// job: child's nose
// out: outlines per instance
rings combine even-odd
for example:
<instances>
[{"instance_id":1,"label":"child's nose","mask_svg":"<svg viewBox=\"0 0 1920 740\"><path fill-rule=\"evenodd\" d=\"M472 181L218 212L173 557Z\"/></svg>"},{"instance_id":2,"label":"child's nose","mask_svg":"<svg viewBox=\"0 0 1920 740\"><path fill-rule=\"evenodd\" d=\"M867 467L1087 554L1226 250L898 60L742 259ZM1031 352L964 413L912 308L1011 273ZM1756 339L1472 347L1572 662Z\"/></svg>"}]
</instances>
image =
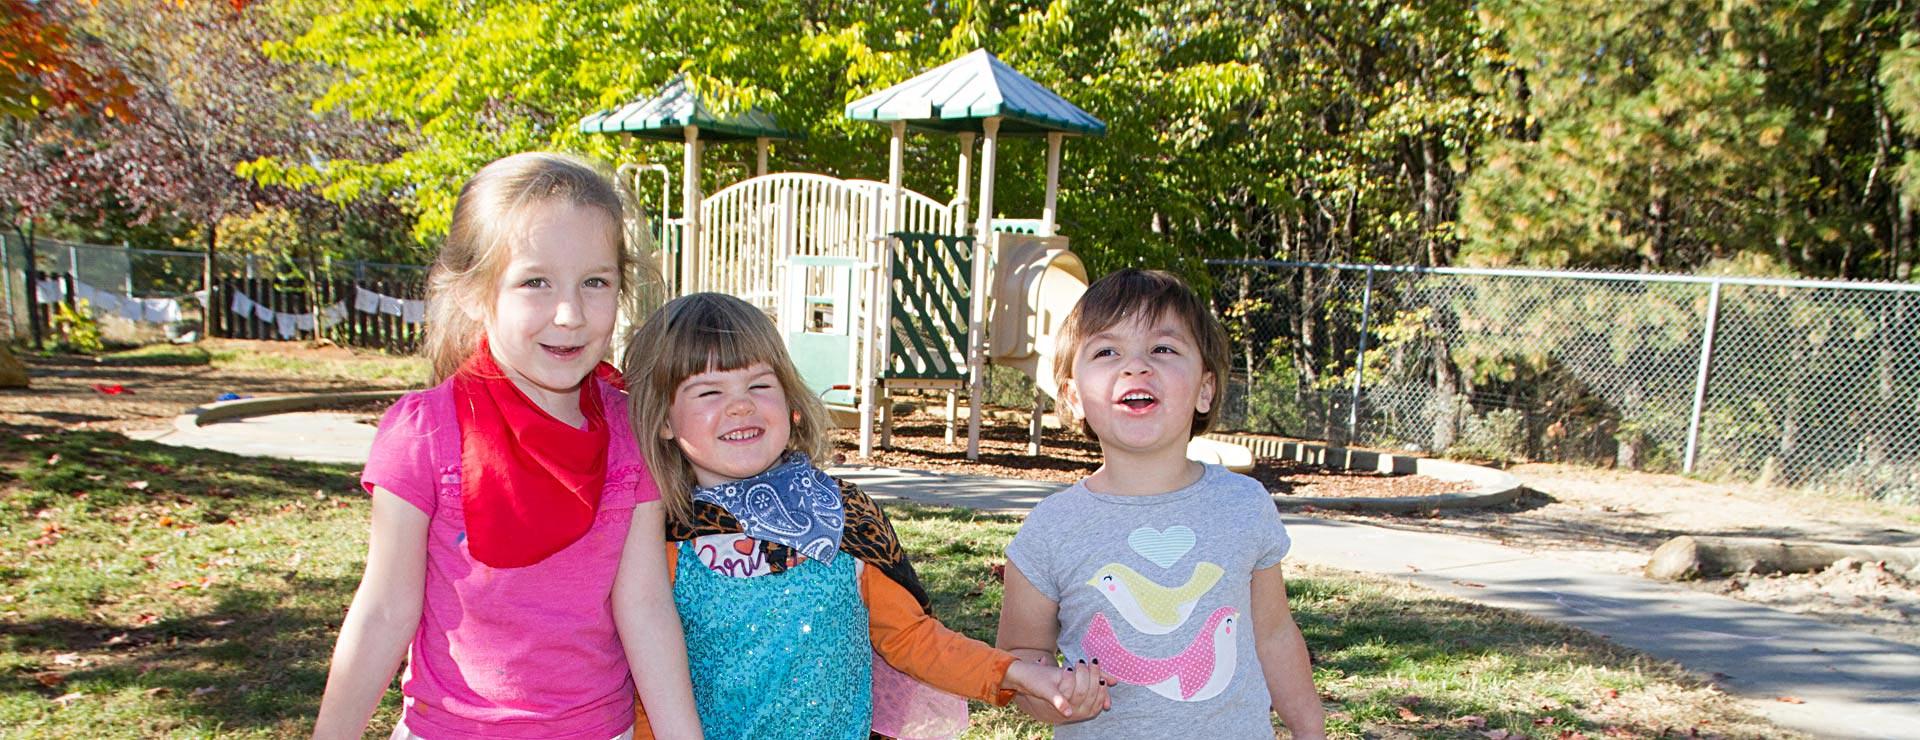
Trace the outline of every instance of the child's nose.
<instances>
[{"instance_id":1,"label":"child's nose","mask_svg":"<svg viewBox=\"0 0 1920 740\"><path fill-rule=\"evenodd\" d=\"M576 326L582 323L582 313L577 296L566 296L561 299L555 307L554 322L557 326L568 327Z\"/></svg>"}]
</instances>

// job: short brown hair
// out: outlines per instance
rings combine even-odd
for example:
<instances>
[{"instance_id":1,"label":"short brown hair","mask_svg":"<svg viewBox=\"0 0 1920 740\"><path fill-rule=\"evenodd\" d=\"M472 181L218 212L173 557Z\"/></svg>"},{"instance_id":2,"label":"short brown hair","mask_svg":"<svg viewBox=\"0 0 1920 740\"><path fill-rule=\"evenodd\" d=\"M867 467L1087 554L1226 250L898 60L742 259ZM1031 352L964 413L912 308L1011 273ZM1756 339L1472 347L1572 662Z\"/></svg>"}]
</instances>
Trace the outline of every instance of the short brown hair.
<instances>
[{"instance_id":1,"label":"short brown hair","mask_svg":"<svg viewBox=\"0 0 1920 740\"><path fill-rule=\"evenodd\" d=\"M735 370L763 362L775 373L790 408L800 413L793 426L787 449L801 452L819 464L831 451L830 420L824 404L808 389L789 356L782 337L766 314L739 298L719 293L695 293L668 302L631 333L621 367L629 390L630 417L634 435L652 473L671 517L684 522L690 513L694 478L690 461L675 442L661 437L676 391L686 379L711 370Z\"/></svg>"},{"instance_id":2,"label":"short brown hair","mask_svg":"<svg viewBox=\"0 0 1920 740\"><path fill-rule=\"evenodd\" d=\"M1229 362L1227 334L1209 306L1183 280L1169 272L1129 268L1102 277L1091 285L1065 319L1063 333L1057 345L1054 369L1056 387L1064 388L1074 374L1076 356L1085 339L1135 319L1156 322L1169 315L1179 320L1193 337L1205 372L1212 377L1214 384L1214 401L1206 412L1196 410L1190 433L1196 437L1212 428L1224 395ZM1082 419L1079 424L1083 433L1097 441L1097 435Z\"/></svg>"}]
</instances>

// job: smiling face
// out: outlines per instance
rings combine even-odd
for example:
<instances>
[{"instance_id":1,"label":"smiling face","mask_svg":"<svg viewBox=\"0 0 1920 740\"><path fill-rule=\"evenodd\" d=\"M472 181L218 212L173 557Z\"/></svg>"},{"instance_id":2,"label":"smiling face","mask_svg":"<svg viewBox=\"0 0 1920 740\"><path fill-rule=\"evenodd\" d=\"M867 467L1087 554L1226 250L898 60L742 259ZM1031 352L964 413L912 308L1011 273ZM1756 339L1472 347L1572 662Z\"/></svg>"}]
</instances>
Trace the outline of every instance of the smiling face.
<instances>
[{"instance_id":1,"label":"smiling face","mask_svg":"<svg viewBox=\"0 0 1920 740\"><path fill-rule=\"evenodd\" d=\"M610 216L598 209L561 203L534 206L525 233L513 245L511 257L500 272L490 313L481 318L493 357L516 386L549 414L566 422L579 420L578 393L583 381L606 355L617 311L619 270L617 248L611 240Z\"/></svg>"},{"instance_id":2,"label":"smiling face","mask_svg":"<svg viewBox=\"0 0 1920 740\"><path fill-rule=\"evenodd\" d=\"M711 370L686 378L675 391L669 408L667 426L660 431L662 438L674 441L689 462L697 485L704 487L750 477L769 469L786 450L796 418L775 371L763 362L732 370Z\"/></svg>"},{"instance_id":3,"label":"smiling face","mask_svg":"<svg viewBox=\"0 0 1920 740\"><path fill-rule=\"evenodd\" d=\"M1197 412L1211 410L1216 380L1205 369L1192 332L1168 311L1161 316L1129 319L1082 340L1073 359L1073 375L1063 387L1063 397L1072 413L1085 421L1098 438L1108 460L1121 456L1145 460L1183 459Z\"/></svg>"}]
</instances>

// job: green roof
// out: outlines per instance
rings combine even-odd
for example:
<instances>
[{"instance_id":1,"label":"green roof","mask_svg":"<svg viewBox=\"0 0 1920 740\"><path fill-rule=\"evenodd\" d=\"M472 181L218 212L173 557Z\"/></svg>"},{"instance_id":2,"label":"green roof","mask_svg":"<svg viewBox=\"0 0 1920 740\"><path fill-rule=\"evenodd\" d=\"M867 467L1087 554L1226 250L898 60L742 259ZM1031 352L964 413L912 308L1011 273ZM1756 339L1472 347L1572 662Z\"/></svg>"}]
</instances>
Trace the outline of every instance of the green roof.
<instances>
[{"instance_id":1,"label":"green roof","mask_svg":"<svg viewBox=\"0 0 1920 740\"><path fill-rule=\"evenodd\" d=\"M684 75L677 74L651 96L636 100L613 110L596 112L580 120L579 130L584 133L626 133L645 138L684 142L686 125L697 125L702 141L748 140L763 137L773 139L795 139L801 136L782 128L773 116L756 108L743 114L722 119L714 116L698 95L687 83Z\"/></svg>"},{"instance_id":2,"label":"green roof","mask_svg":"<svg viewBox=\"0 0 1920 740\"><path fill-rule=\"evenodd\" d=\"M851 119L880 122L906 121L915 129L943 132L983 131L982 121L990 117L1001 117L1000 136L1042 135L1053 132L1073 134L1105 135L1106 124L1000 61L983 48L887 89L846 105L845 114Z\"/></svg>"}]
</instances>

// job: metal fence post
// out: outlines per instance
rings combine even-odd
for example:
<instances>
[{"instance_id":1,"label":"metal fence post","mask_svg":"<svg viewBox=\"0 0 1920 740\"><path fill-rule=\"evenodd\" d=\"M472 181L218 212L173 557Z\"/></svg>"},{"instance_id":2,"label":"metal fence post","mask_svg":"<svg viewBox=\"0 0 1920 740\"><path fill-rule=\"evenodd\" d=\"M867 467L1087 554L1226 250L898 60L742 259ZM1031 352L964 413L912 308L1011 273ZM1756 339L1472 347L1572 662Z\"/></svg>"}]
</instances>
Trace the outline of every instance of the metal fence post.
<instances>
[{"instance_id":1,"label":"metal fence post","mask_svg":"<svg viewBox=\"0 0 1920 740\"><path fill-rule=\"evenodd\" d=\"M1375 271L1373 265L1367 265L1361 320L1358 341L1355 376L1351 396L1348 424L1349 444L1357 442L1357 421L1360 396L1362 392L1370 315L1371 298Z\"/></svg>"},{"instance_id":2,"label":"metal fence post","mask_svg":"<svg viewBox=\"0 0 1920 740\"><path fill-rule=\"evenodd\" d=\"M1696 384L1688 432L1683 469L1683 473L1692 473L1695 465L1698 435L1710 369L1714 337L1717 325L1717 312L1722 282L1715 279L1710 285L1709 298L1696 377Z\"/></svg>"}]
</instances>

